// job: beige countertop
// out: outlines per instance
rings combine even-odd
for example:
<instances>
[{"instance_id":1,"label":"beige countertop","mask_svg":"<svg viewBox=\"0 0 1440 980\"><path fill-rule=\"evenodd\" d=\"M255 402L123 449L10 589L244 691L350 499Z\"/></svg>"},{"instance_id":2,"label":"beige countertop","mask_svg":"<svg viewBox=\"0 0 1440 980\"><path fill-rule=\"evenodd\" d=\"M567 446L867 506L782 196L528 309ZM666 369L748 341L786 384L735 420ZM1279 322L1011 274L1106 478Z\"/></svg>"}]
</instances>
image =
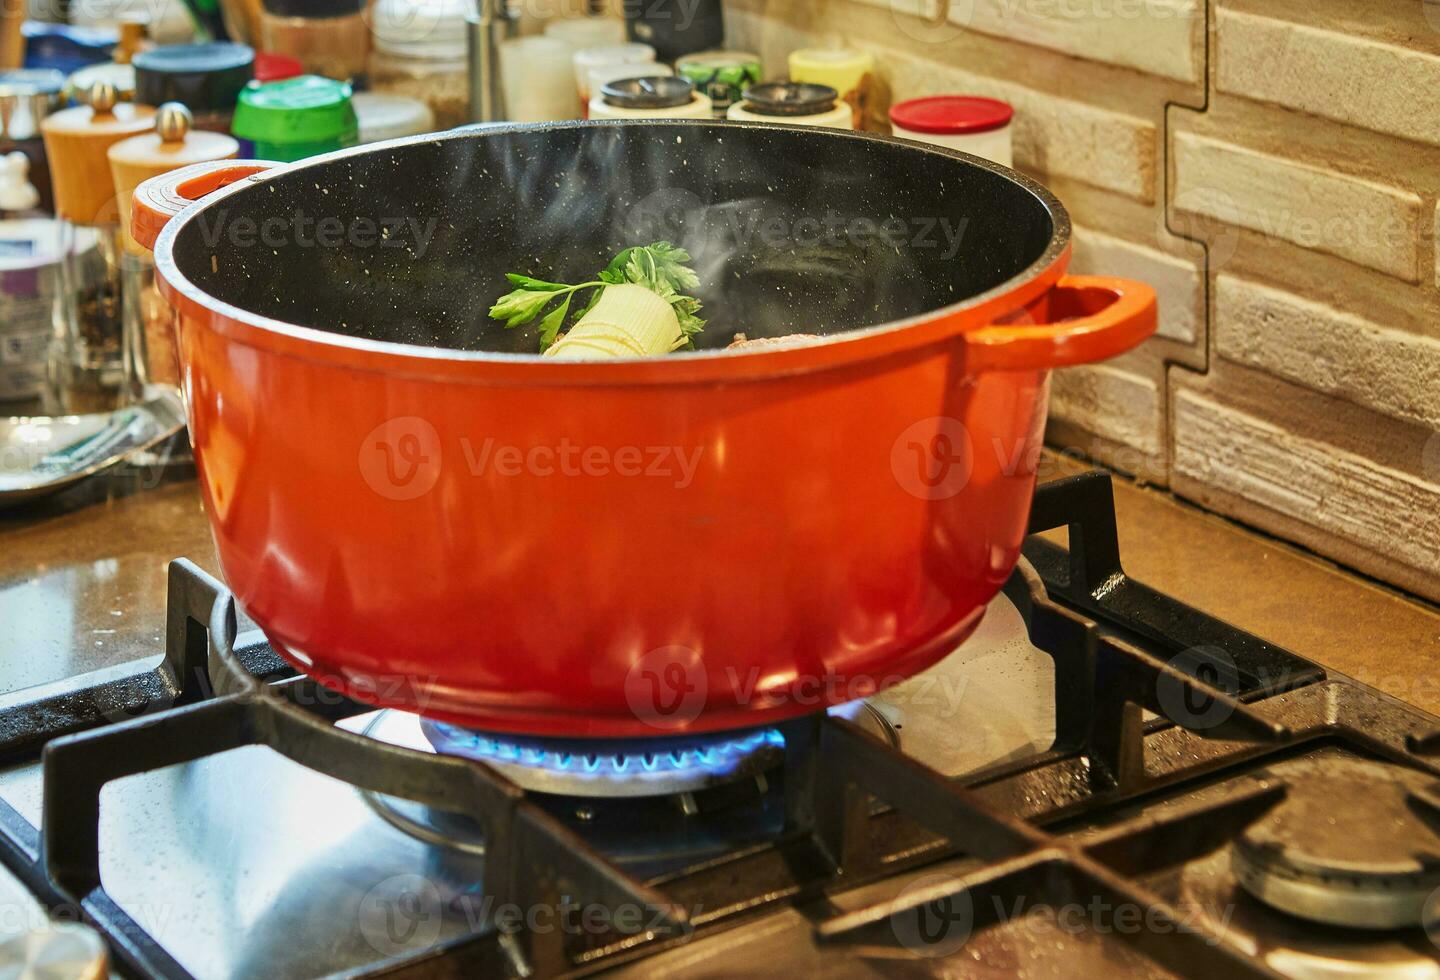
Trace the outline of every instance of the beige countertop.
<instances>
[{"instance_id":1,"label":"beige countertop","mask_svg":"<svg viewBox=\"0 0 1440 980\"><path fill-rule=\"evenodd\" d=\"M135 476L113 476L20 509L0 511L0 661L0 699L22 688L162 651L167 561L183 555L215 573L215 554L194 481L182 478L145 488ZM1440 610L1376 584L1291 547L1176 501L1164 492L1141 488L1118 478L1115 485L1122 561L1131 576L1308 658L1373 685L1440 715ZM1042 480L1078 470L1077 464L1047 456Z\"/></svg>"}]
</instances>

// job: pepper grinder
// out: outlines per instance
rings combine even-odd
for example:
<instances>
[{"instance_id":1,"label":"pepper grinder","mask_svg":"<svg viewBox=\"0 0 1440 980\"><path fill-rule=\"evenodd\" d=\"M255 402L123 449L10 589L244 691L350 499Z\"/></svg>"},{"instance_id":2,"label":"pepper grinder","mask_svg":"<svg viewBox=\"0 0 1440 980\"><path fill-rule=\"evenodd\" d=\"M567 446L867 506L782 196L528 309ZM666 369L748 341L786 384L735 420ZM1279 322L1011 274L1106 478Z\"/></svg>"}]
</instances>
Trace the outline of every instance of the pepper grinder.
<instances>
[{"instance_id":1,"label":"pepper grinder","mask_svg":"<svg viewBox=\"0 0 1440 980\"><path fill-rule=\"evenodd\" d=\"M130 212L134 191L143 181L190 165L236 158L240 143L228 135L193 128L193 117L186 105L169 101L158 108L153 131L130 137L110 147L107 154L120 214L123 324L123 360L125 393L133 400L144 399L148 385L165 384L178 387L179 377L171 310L155 289L153 253L135 240L130 231Z\"/></svg>"},{"instance_id":2,"label":"pepper grinder","mask_svg":"<svg viewBox=\"0 0 1440 980\"><path fill-rule=\"evenodd\" d=\"M51 359L51 380L59 401L75 410L105 410L122 402L123 348L120 215L106 152L116 143L153 128L155 109L117 101L114 85L103 81L91 86L88 104L56 112L45 119L41 128L50 165L57 217L61 219L63 313Z\"/></svg>"}]
</instances>

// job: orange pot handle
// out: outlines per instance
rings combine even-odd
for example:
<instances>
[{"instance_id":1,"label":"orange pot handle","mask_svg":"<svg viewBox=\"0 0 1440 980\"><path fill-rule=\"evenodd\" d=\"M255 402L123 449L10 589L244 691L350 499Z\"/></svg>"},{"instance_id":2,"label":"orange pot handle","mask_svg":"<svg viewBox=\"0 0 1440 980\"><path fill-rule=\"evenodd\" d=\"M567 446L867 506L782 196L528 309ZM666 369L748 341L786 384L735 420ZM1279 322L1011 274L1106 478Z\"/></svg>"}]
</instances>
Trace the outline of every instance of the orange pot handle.
<instances>
[{"instance_id":1,"label":"orange pot handle","mask_svg":"<svg viewBox=\"0 0 1440 980\"><path fill-rule=\"evenodd\" d=\"M1005 321L962 334L967 347L967 364L977 372L989 370L1040 370L1102 360L1132 348L1154 333L1157 324L1156 295L1152 287L1134 280L1101 276L1065 276L1046 294Z\"/></svg>"},{"instance_id":2,"label":"orange pot handle","mask_svg":"<svg viewBox=\"0 0 1440 980\"><path fill-rule=\"evenodd\" d=\"M131 211L131 234L140 245L152 251L161 232L170 219L193 202L218 189L253 175L284 165L271 161L249 160L221 160L193 164L150 178L138 185L133 195Z\"/></svg>"}]
</instances>

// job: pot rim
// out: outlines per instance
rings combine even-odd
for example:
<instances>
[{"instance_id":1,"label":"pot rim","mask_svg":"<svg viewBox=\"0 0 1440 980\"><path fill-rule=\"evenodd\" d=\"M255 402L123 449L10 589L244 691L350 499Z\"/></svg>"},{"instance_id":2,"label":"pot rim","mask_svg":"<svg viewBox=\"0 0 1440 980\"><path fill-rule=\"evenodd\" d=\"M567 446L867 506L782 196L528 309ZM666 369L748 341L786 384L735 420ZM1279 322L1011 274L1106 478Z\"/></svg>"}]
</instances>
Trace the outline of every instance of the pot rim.
<instances>
[{"instance_id":1,"label":"pot rim","mask_svg":"<svg viewBox=\"0 0 1440 980\"><path fill-rule=\"evenodd\" d=\"M520 384L593 384L678 383L705 380L728 381L804 373L926 348L987 325L1039 298L1059 281L1069 263L1072 231L1068 212L1050 190L1026 175L988 160L951 148L876 134L788 124L697 120L652 119L648 120L570 120L559 122L493 124L400 138L343 149L249 176L204 196L176 215L160 232L154 251L158 288L184 319L198 319L215 331L253 347L324 363L419 377ZM407 145L531 132L602 127L692 128L696 126L760 128L788 132L810 132L830 138L901 144L919 152L952 158L1006 178L1034 196L1049 214L1053 230L1045 249L1026 268L988 290L919 314L779 347L703 350L610 361L559 361L536 354L462 350L357 337L268 317L228 303L200 288L180 271L173 252L176 238L191 221L254 184L351 157Z\"/></svg>"}]
</instances>

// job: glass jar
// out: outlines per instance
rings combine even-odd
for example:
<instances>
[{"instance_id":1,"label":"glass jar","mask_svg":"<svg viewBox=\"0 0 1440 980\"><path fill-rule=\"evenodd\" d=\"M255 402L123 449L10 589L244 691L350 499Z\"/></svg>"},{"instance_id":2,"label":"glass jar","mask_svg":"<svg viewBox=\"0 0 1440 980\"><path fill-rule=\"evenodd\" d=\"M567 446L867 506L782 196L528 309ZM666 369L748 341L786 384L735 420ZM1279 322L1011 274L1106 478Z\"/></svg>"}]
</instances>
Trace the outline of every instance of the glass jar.
<instances>
[{"instance_id":1,"label":"glass jar","mask_svg":"<svg viewBox=\"0 0 1440 980\"><path fill-rule=\"evenodd\" d=\"M363 0L263 0L260 22L262 48L269 52L290 56L300 61L307 73L364 86L372 34L365 18Z\"/></svg>"},{"instance_id":2,"label":"glass jar","mask_svg":"<svg viewBox=\"0 0 1440 980\"><path fill-rule=\"evenodd\" d=\"M52 219L33 218L16 220L0 220L0 407L5 415L47 414L60 408L45 399L50 347L56 324L62 316L61 223Z\"/></svg>"},{"instance_id":3,"label":"glass jar","mask_svg":"<svg viewBox=\"0 0 1440 980\"><path fill-rule=\"evenodd\" d=\"M358 121L359 143L363 144L429 133L435 130L434 113L424 101L399 95L372 91L353 95L352 102Z\"/></svg>"},{"instance_id":4,"label":"glass jar","mask_svg":"<svg viewBox=\"0 0 1440 980\"><path fill-rule=\"evenodd\" d=\"M377 0L371 13L374 48L369 60L369 85L371 90L410 97L426 103L434 115L435 128L443 131L469 122L469 83L465 0Z\"/></svg>"},{"instance_id":5,"label":"glass jar","mask_svg":"<svg viewBox=\"0 0 1440 980\"><path fill-rule=\"evenodd\" d=\"M52 381L71 401L70 411L99 410L114 406L113 396L123 394L121 228L113 183L109 178L107 152L117 142L154 128L154 108L116 101L113 86L97 82L90 94L90 105L63 110L47 117L42 127L51 170L57 212L63 223L61 231L63 313L52 358Z\"/></svg>"},{"instance_id":6,"label":"glass jar","mask_svg":"<svg viewBox=\"0 0 1440 980\"><path fill-rule=\"evenodd\" d=\"M66 221L61 226L62 271L62 319L52 358L52 379L70 411L105 410L115 404L114 397L120 395L124 378L122 282L121 262L123 253L119 223L81 225Z\"/></svg>"}]
</instances>

